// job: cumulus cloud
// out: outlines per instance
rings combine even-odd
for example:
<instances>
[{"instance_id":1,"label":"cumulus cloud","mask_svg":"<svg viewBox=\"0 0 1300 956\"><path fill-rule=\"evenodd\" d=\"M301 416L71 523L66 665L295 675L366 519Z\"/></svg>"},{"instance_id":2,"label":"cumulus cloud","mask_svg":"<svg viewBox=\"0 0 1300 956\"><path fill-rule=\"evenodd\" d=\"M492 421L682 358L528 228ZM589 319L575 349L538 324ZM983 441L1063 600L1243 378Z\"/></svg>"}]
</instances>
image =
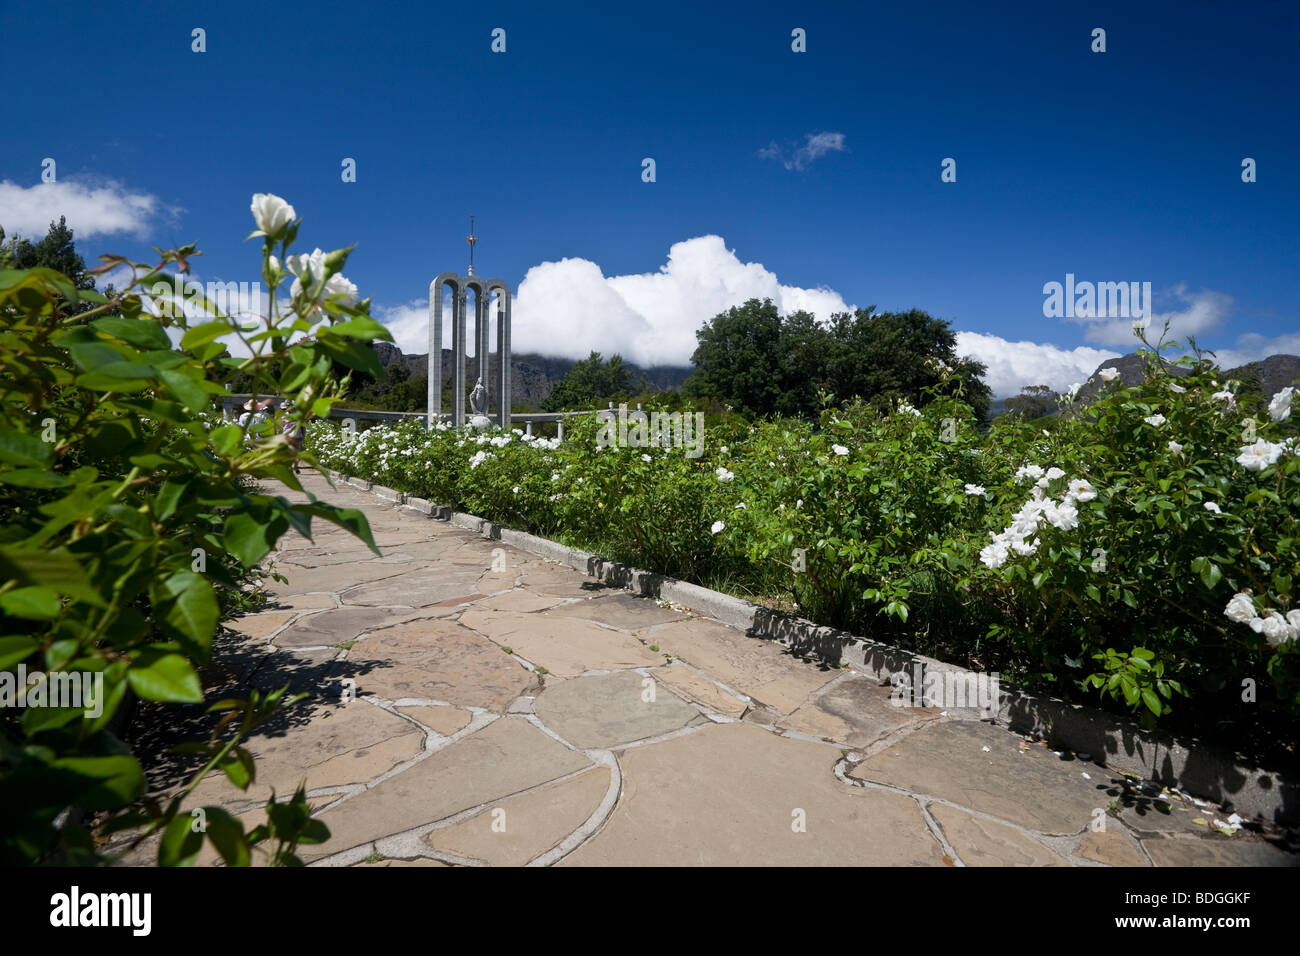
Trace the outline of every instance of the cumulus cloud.
<instances>
[{"instance_id":1,"label":"cumulus cloud","mask_svg":"<svg viewBox=\"0 0 1300 956\"><path fill-rule=\"evenodd\" d=\"M1184 283L1161 292L1161 297L1175 299L1183 307L1161 312L1153 311L1148 328L1157 334L1163 327L1165 320L1169 320L1169 338L1185 340L1188 335L1201 336L1218 328L1231 310L1233 303L1232 296L1209 290L1201 290L1191 294ZM1133 318L1093 318L1076 316L1066 320L1086 325L1084 341L1123 348L1130 351L1139 346L1133 332Z\"/></svg>"},{"instance_id":2,"label":"cumulus cloud","mask_svg":"<svg viewBox=\"0 0 1300 956\"><path fill-rule=\"evenodd\" d=\"M971 332L956 332L957 354L974 358L988 366L984 379L997 399L1019 394L1022 388L1029 385L1046 385L1058 392L1064 392L1075 382L1086 381L1102 361L1119 356L1117 352L1083 346L1070 349L1027 341L1011 341L995 335Z\"/></svg>"},{"instance_id":3,"label":"cumulus cloud","mask_svg":"<svg viewBox=\"0 0 1300 956\"><path fill-rule=\"evenodd\" d=\"M784 148L774 141L758 152L761 157L775 159L783 164L786 169L802 171L815 160L830 152L847 151L844 133L827 131L814 134L805 134L805 143L796 147L793 143Z\"/></svg>"},{"instance_id":4,"label":"cumulus cloud","mask_svg":"<svg viewBox=\"0 0 1300 956\"><path fill-rule=\"evenodd\" d=\"M709 235L674 243L665 262L656 272L606 277L596 263L576 257L541 263L529 269L519 285L512 306L512 347L515 352L536 352L556 357L585 358L593 349L607 356L616 353L640 365L686 365L696 346L695 331L719 313L753 298L771 298L783 314L805 309L824 321L833 313L852 310L839 294L827 288L805 288L781 284L776 275L761 264L742 262L718 235ZM427 299L375 310L404 352L427 352L428 307ZM450 347L450 325L444 328L445 347Z\"/></svg>"},{"instance_id":5,"label":"cumulus cloud","mask_svg":"<svg viewBox=\"0 0 1300 956\"><path fill-rule=\"evenodd\" d=\"M50 224L63 216L79 238L97 235L126 234L144 237L153 219L162 213L175 214L175 210L167 209L156 196L130 189L120 182L106 180L99 182L66 179L50 183L39 183L25 187L8 180L0 181L0 223L9 235L22 235L30 238L44 236Z\"/></svg>"},{"instance_id":6,"label":"cumulus cloud","mask_svg":"<svg viewBox=\"0 0 1300 956\"><path fill-rule=\"evenodd\" d=\"M385 306L375 303L372 308L372 316L388 328L394 339L395 344L406 354L419 354L428 352L428 335L429 315L427 299L421 299L394 306ZM448 307L444 312L444 348L450 348L450 311ZM472 340L472 320L467 323L468 334Z\"/></svg>"},{"instance_id":7,"label":"cumulus cloud","mask_svg":"<svg viewBox=\"0 0 1300 956\"><path fill-rule=\"evenodd\" d=\"M1222 369L1232 369L1277 354L1300 355L1300 332L1269 337L1256 333L1248 333L1238 336L1233 346L1229 348L1215 349L1214 361Z\"/></svg>"}]
</instances>

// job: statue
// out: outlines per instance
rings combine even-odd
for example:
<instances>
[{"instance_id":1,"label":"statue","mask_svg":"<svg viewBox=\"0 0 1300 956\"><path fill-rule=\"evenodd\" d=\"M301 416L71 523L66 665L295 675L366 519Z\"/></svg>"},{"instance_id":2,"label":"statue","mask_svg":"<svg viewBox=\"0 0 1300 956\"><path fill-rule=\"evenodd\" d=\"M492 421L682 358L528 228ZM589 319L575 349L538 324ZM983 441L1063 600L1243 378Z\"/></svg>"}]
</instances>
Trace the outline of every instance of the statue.
<instances>
[{"instance_id":1,"label":"statue","mask_svg":"<svg viewBox=\"0 0 1300 956\"><path fill-rule=\"evenodd\" d=\"M491 423L486 414L488 398L488 394L481 377L479 377L469 399L473 414L470 421L471 427L480 430L490 427Z\"/></svg>"},{"instance_id":2,"label":"statue","mask_svg":"<svg viewBox=\"0 0 1300 956\"><path fill-rule=\"evenodd\" d=\"M486 414L487 402L487 392L481 377L477 379L476 384L470 395L470 402L471 408L475 415L481 416Z\"/></svg>"}]
</instances>

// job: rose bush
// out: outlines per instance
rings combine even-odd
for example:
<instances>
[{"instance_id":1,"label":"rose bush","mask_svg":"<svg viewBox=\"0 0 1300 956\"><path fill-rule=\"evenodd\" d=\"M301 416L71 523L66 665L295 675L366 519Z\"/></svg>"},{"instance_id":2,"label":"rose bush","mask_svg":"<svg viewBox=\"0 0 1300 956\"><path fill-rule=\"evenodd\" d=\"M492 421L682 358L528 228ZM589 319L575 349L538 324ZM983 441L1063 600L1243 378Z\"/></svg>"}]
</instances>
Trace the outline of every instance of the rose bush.
<instances>
[{"instance_id":1,"label":"rose bush","mask_svg":"<svg viewBox=\"0 0 1300 956\"><path fill-rule=\"evenodd\" d=\"M1256 682L1259 709L1276 724L1300 714L1300 677L1294 592L1300 471L1289 389L1274 396L1265 413L1240 409L1232 385L1218 381L1211 362L1188 357L1186 377L1173 378L1154 360L1160 349L1150 349L1146 379L1127 388L1106 368L1099 397L1081 406L1074 388L1051 423L1006 419L981 434L969 405L937 388L923 410L904 405L886 414L862 404L823 413L820 427L788 418L712 428L700 458L656 447L600 447L598 421L575 421L557 445L412 426L373 429L348 444L332 425L318 424L312 436L327 464L643 567L753 596L782 600L811 618L1070 696L1096 695L1153 719L1169 715L1182 694L1236 705L1225 719L1245 722L1243 682Z\"/></svg>"},{"instance_id":2,"label":"rose bush","mask_svg":"<svg viewBox=\"0 0 1300 956\"><path fill-rule=\"evenodd\" d=\"M134 844L160 830L159 863L191 864L207 840L228 865L246 865L262 850L271 863L296 864L295 847L324 838L329 832L310 816L304 790L267 804L267 821L246 832L240 820L218 807L205 807L206 831L196 827L185 801L208 772L220 772L242 790L252 783L257 767L242 741L289 700L280 691L212 702L209 709L220 716L209 738L185 746L201 769L166 803L144 800L144 769L119 734L130 696L169 706L207 703L198 670L211 659L213 636L266 572L263 561L290 527L310 536L313 518L340 524L373 546L364 515L312 499L302 504L259 491L258 481L272 478L301 491L292 469L296 452L270 424L249 431L212 413L210 402L236 373L251 375L256 392L292 398L295 418L327 415L341 392L334 364L379 372L371 339L388 336L339 277L348 249L310 258L286 303L280 288L288 275L279 265L300 228L295 211L280 198L258 194L252 202L270 308L259 322L233 318L202 301L193 320L155 290L168 289L198 253L191 245L164 253L155 265L106 256L102 269L129 269L132 280L112 300L49 269L0 269L0 505L0 678L9 692L25 673L28 688L66 686L73 676L102 678L103 692L93 706L18 706L7 696L0 707L0 862L104 864L106 838L129 828ZM243 356L232 357L221 339L242 344Z\"/></svg>"}]
</instances>

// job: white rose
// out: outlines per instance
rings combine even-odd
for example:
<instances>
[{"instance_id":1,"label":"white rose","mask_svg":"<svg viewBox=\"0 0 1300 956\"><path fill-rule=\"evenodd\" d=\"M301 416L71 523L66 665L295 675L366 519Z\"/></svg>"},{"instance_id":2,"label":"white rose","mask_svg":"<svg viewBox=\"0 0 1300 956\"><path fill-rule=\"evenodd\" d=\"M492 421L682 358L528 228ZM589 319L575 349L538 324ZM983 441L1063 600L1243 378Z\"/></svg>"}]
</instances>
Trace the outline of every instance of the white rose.
<instances>
[{"instance_id":1,"label":"white rose","mask_svg":"<svg viewBox=\"0 0 1300 956\"><path fill-rule=\"evenodd\" d=\"M1108 382L1113 381L1119 374L1117 369L1113 367L1107 367L1098 372L1099 377L1101 377L1103 381Z\"/></svg>"},{"instance_id":2,"label":"white rose","mask_svg":"<svg viewBox=\"0 0 1300 956\"><path fill-rule=\"evenodd\" d=\"M1242 447L1236 461L1249 471L1261 471L1277 462L1285 447L1261 439L1251 445Z\"/></svg>"},{"instance_id":3,"label":"white rose","mask_svg":"<svg viewBox=\"0 0 1300 956\"><path fill-rule=\"evenodd\" d=\"M330 297L340 297L344 305L353 305L357 299L358 287L353 283L340 274L336 274L325 282L325 294Z\"/></svg>"},{"instance_id":4,"label":"white rose","mask_svg":"<svg viewBox=\"0 0 1300 956\"><path fill-rule=\"evenodd\" d=\"M296 217L295 209L283 199L275 195L258 193L253 195L251 207L258 230L275 239Z\"/></svg>"},{"instance_id":5,"label":"white rose","mask_svg":"<svg viewBox=\"0 0 1300 956\"><path fill-rule=\"evenodd\" d=\"M1279 423L1288 419L1290 415L1295 388L1288 386L1274 395L1268 407L1270 416L1274 421Z\"/></svg>"},{"instance_id":6,"label":"white rose","mask_svg":"<svg viewBox=\"0 0 1300 956\"><path fill-rule=\"evenodd\" d=\"M1250 596L1243 592L1238 592L1229 602L1223 613L1231 620L1240 623L1247 623L1257 617L1257 612Z\"/></svg>"}]
</instances>

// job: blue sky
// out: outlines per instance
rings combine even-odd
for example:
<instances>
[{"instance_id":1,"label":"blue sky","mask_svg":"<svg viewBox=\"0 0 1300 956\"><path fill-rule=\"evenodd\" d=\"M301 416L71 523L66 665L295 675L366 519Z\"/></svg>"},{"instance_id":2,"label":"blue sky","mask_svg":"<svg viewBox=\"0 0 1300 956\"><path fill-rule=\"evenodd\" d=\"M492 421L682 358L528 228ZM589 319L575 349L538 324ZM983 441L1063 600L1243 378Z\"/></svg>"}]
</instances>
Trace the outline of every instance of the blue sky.
<instances>
[{"instance_id":1,"label":"blue sky","mask_svg":"<svg viewBox=\"0 0 1300 956\"><path fill-rule=\"evenodd\" d=\"M516 291L514 347L574 356L618 350L633 360L686 362L700 322L754 293L823 313L845 304L924 309L953 323L964 349L987 362L996 393L1041 381L1063 388L1135 344L1096 323L1043 317L1044 283L1066 279L1151 282L1155 311L1233 363L1273 352L1300 353L1297 61L1300 16L1294 3L1179 3L691 4L609 5L296 3L103 4L6 2L0 12L7 62L6 147L0 154L0 226L29 234L65 211L87 258L110 250L144 258L151 246L199 242L201 279L256 280L249 202L254 191L283 195L304 219L301 251L359 243L346 271L409 351L423 351L427 283L441 270L465 270L468 214L478 215L478 271L505 279ZM57 161L57 183L41 184L43 158ZM957 182L939 181L943 158L956 159ZM1242 158L1257 160L1257 182L1242 183ZM356 159L357 182L341 181L343 158ZM806 30L807 53L792 52L792 29ZM206 53L191 52L193 28L206 30ZM1095 27L1106 29L1106 53L1091 52ZM506 30L506 52L490 51L495 27ZM655 159L656 182L642 182L643 158Z\"/></svg>"}]
</instances>

